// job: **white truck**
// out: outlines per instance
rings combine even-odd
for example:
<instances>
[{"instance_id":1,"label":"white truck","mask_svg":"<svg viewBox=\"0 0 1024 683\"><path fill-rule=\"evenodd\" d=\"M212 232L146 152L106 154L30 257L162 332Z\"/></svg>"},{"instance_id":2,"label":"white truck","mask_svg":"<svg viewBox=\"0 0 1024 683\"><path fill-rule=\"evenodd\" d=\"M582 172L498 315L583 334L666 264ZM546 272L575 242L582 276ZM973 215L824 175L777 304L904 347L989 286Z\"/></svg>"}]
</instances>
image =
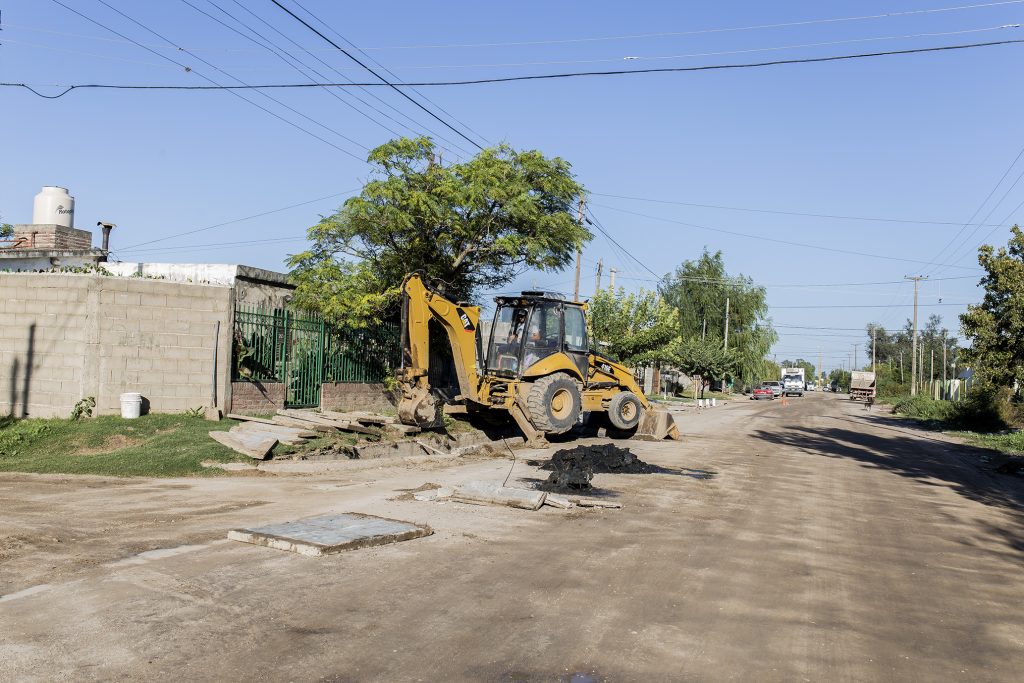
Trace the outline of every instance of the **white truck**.
<instances>
[{"instance_id":1,"label":"white truck","mask_svg":"<svg viewBox=\"0 0 1024 683\"><path fill-rule=\"evenodd\" d=\"M876 395L876 376L874 372L864 371L853 371L851 375L850 400L858 400L873 401Z\"/></svg>"},{"instance_id":2,"label":"white truck","mask_svg":"<svg viewBox=\"0 0 1024 683\"><path fill-rule=\"evenodd\" d=\"M804 368L782 368L782 375L781 379L783 392L784 397L794 395L802 397L805 389L805 373Z\"/></svg>"}]
</instances>

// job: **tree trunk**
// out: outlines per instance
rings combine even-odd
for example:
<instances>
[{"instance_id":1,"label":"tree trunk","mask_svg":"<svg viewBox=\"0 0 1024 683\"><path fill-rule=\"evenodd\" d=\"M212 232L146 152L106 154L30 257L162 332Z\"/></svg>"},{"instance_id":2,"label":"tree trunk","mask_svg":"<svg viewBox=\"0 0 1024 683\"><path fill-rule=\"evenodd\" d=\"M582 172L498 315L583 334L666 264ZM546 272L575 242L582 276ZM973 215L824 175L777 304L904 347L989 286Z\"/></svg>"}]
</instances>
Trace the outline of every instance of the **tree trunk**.
<instances>
[{"instance_id":1,"label":"tree trunk","mask_svg":"<svg viewBox=\"0 0 1024 683\"><path fill-rule=\"evenodd\" d=\"M660 363L654 363L652 369L652 379L651 392L655 395L661 393L661 378Z\"/></svg>"}]
</instances>

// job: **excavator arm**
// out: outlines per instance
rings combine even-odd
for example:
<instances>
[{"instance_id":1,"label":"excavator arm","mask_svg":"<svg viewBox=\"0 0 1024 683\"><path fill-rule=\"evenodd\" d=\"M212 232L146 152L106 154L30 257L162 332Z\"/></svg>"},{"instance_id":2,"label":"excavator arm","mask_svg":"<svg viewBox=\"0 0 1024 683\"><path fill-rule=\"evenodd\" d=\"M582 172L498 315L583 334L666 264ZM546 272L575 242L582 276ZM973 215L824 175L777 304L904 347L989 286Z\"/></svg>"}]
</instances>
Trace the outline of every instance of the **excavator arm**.
<instances>
[{"instance_id":1,"label":"excavator arm","mask_svg":"<svg viewBox=\"0 0 1024 683\"><path fill-rule=\"evenodd\" d=\"M435 424L439 416L429 382L430 358L430 320L436 320L446 332L450 344L462 400L477 401L479 388L479 365L477 342L477 331L480 315L480 307L456 304L427 286L418 272L408 275L402 285L402 365L397 376L403 393L399 406L399 418L403 423L424 426Z\"/></svg>"}]
</instances>

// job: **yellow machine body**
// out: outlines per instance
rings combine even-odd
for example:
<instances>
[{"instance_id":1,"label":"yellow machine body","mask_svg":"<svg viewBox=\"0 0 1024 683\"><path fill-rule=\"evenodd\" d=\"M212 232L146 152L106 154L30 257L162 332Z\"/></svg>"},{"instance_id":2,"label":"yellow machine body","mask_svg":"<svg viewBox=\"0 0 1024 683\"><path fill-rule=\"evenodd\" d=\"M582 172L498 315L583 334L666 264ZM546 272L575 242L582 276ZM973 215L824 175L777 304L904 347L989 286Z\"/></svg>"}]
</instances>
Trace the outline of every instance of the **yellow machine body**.
<instances>
[{"instance_id":1,"label":"yellow machine body","mask_svg":"<svg viewBox=\"0 0 1024 683\"><path fill-rule=\"evenodd\" d=\"M407 276L403 284L402 330L403 364L397 375L403 393L398 415L403 422L422 426L437 423L440 411L429 385L429 322L435 319L445 331L451 348L459 389L456 401L465 405L468 411L506 410L524 432L529 442L542 445L544 434L568 431L581 411L611 414L613 425L634 429L639 437L679 439L679 432L667 411L655 411L628 368L586 348L586 304L566 302L546 294L528 292L518 297L499 298L491 333L485 341L480 333L480 307L454 303L424 283L418 272ZM534 333L534 339L527 340L528 329Z\"/></svg>"}]
</instances>

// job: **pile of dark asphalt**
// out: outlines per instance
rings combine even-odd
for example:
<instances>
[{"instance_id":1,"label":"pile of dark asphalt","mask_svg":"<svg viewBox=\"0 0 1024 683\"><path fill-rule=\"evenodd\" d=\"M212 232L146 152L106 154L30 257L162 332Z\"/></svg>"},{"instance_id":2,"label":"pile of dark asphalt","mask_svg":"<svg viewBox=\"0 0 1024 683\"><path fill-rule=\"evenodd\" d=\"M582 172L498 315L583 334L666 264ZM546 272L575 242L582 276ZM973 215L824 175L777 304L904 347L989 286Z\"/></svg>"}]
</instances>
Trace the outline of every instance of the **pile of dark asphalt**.
<instances>
[{"instance_id":1,"label":"pile of dark asphalt","mask_svg":"<svg viewBox=\"0 0 1024 683\"><path fill-rule=\"evenodd\" d=\"M542 469L551 470L551 474L540 488L546 491L576 491L590 489L594 473L640 474L660 472L661 468L647 463L639 459L629 450L612 444L599 445L583 445L557 451L548 462L542 465Z\"/></svg>"}]
</instances>

